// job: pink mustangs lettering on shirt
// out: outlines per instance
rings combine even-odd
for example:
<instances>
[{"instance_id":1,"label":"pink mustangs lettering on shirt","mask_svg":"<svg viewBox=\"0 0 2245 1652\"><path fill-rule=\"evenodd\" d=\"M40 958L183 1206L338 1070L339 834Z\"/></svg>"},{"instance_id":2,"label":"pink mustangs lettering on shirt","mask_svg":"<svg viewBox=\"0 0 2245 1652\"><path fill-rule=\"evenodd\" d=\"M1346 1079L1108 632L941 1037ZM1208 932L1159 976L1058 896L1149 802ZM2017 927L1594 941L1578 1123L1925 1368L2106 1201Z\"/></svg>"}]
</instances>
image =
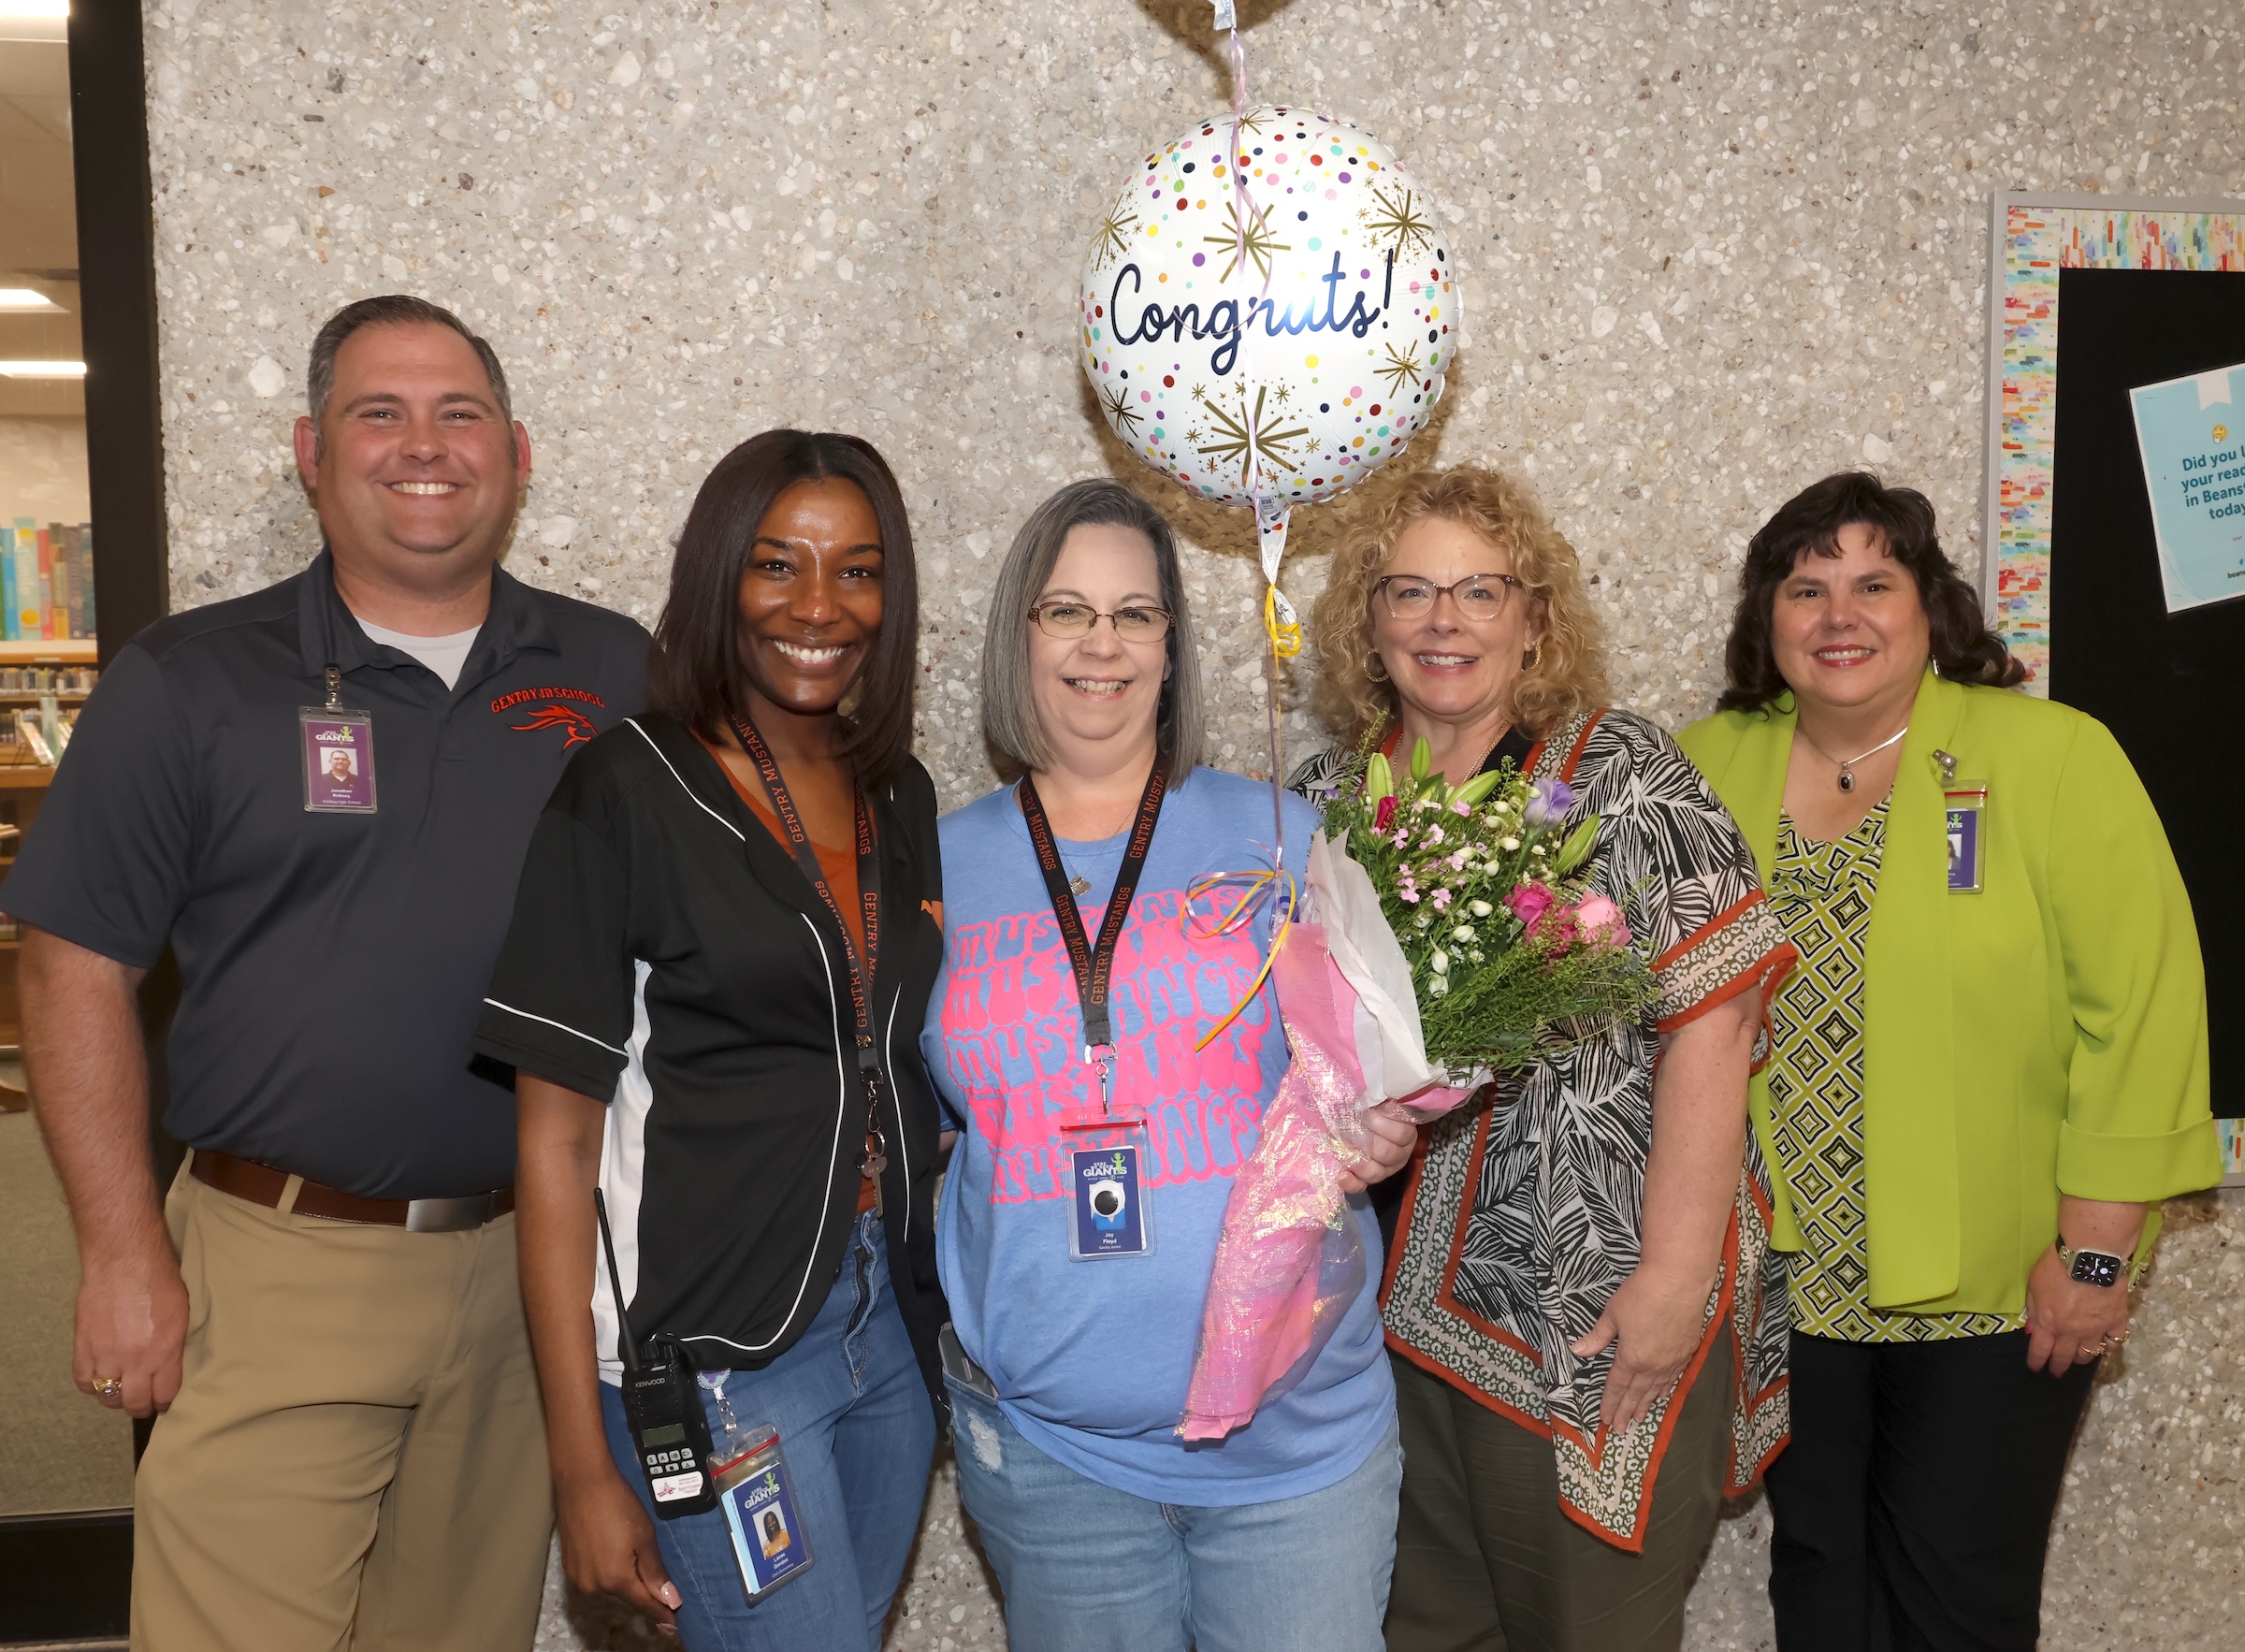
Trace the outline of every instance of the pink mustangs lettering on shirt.
<instances>
[{"instance_id":1,"label":"pink mustangs lettering on shirt","mask_svg":"<svg viewBox=\"0 0 2245 1652\"><path fill-rule=\"evenodd\" d=\"M1150 1142L1149 1186L1202 1181L1234 1173L1258 1138L1266 1056L1284 1061L1283 1043L1263 993L1204 1051L1192 1047L1251 984L1261 959L1249 936L1188 937L1180 922L1183 894L1170 890L1139 895L1119 943L1109 1003L1117 1044L1115 1111L1145 1116ZM1081 1057L1079 1001L1059 929L1049 908L955 927L949 945L948 992L941 1011L953 1086L965 1095L993 1160L992 1203L1065 1198L1067 1138L1056 1124L1061 1114L1094 1094L1095 1069ZM1095 929L1100 913L1086 911L1087 926Z\"/></svg>"}]
</instances>

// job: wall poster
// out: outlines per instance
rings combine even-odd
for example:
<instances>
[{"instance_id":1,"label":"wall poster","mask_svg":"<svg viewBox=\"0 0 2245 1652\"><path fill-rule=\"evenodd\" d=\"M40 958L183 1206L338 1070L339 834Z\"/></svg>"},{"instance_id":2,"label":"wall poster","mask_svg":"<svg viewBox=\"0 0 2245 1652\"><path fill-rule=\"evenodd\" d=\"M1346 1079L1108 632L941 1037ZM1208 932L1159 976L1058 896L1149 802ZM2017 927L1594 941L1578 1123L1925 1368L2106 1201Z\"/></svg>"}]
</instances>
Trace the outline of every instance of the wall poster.
<instances>
[{"instance_id":1,"label":"wall poster","mask_svg":"<svg viewBox=\"0 0 2245 1652\"><path fill-rule=\"evenodd\" d=\"M2238 364L2131 389L2130 399L2152 514L2167 612L2245 596L2245 410L2232 395L2245 396L2245 364Z\"/></svg>"}]
</instances>

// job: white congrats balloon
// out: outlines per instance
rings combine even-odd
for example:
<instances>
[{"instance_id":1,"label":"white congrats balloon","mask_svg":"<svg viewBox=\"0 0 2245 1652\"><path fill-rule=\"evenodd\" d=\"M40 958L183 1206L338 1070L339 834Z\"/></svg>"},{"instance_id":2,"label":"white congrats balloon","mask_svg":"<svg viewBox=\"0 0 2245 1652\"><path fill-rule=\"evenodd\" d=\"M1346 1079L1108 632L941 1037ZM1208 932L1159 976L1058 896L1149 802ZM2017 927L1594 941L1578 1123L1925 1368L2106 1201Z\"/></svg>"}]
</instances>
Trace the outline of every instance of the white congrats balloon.
<instances>
[{"instance_id":1,"label":"white congrats balloon","mask_svg":"<svg viewBox=\"0 0 2245 1652\"><path fill-rule=\"evenodd\" d=\"M1275 579L1287 510L1344 492L1398 453L1424 425L1441 395L1459 333L1456 297L1434 207L1380 141L1346 121L1285 108L1258 108L1235 123L1210 120L1146 158L1101 223L1081 281L1080 312L1085 370L1113 431L1145 462L1211 500L1256 509L1264 526L1266 574Z\"/></svg>"}]
</instances>

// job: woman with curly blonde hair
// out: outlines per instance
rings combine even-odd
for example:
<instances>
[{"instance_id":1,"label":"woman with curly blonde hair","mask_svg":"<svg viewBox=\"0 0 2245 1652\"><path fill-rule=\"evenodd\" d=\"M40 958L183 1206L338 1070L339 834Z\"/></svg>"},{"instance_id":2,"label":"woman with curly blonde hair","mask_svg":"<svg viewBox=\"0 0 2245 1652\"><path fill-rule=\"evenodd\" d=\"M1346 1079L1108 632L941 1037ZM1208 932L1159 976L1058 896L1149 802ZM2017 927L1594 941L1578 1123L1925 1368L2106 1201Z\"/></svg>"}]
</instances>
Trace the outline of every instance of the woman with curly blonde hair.
<instances>
[{"instance_id":1,"label":"woman with curly blonde hair","mask_svg":"<svg viewBox=\"0 0 2245 1652\"><path fill-rule=\"evenodd\" d=\"M1658 989L1646 1015L1596 1031L1427 1126L1396 1219L1382 1292L1406 1465L1387 1641L1391 1652L1504 1645L1515 1652L1678 1647L1684 1602L1726 1492L1745 1489L1785 1439L1785 1309L1769 1244L1770 1180L1745 1123L1748 1072L1764 1003L1794 955L1764 903L1753 854L1729 815L1667 733L1642 717L1608 707L1600 639L1573 550L1522 485L1490 469L1461 467L1412 477L1377 510L1361 539L1338 553L1311 624L1325 666L1319 703L1349 743L1304 765L1294 784L1316 802L1355 783L1369 748L1406 761L1420 739L1451 783L1510 761L1574 819L1598 819L1592 885L1618 906Z\"/></svg>"}]
</instances>

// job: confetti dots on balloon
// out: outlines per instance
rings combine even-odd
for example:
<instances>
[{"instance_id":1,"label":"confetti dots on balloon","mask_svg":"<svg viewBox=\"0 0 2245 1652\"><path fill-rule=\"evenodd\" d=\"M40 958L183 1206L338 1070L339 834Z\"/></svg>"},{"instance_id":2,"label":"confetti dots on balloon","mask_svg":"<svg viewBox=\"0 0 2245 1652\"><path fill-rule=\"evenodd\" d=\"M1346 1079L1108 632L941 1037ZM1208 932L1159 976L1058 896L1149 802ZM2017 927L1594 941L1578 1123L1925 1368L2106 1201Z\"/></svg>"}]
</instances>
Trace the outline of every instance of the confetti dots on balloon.
<instances>
[{"instance_id":1,"label":"confetti dots on balloon","mask_svg":"<svg viewBox=\"0 0 2245 1652\"><path fill-rule=\"evenodd\" d=\"M1443 391L1455 305L1445 254L1434 244L1435 206L1378 141L1343 120L1267 106L1240 123L1209 122L1145 159L1096 235L1082 282L1083 365L1116 435L1146 462L1203 497L1229 504L1288 507L1328 498L1357 484L1417 433ZM1393 387L1367 411L1365 380Z\"/></svg>"}]
</instances>

